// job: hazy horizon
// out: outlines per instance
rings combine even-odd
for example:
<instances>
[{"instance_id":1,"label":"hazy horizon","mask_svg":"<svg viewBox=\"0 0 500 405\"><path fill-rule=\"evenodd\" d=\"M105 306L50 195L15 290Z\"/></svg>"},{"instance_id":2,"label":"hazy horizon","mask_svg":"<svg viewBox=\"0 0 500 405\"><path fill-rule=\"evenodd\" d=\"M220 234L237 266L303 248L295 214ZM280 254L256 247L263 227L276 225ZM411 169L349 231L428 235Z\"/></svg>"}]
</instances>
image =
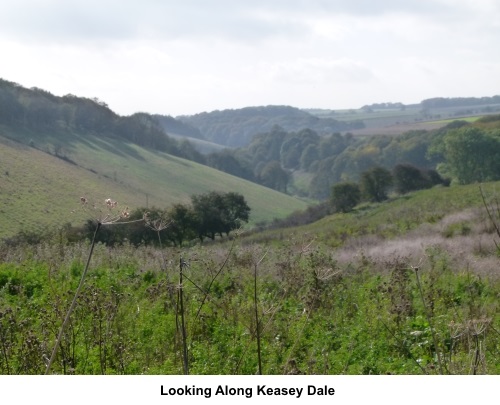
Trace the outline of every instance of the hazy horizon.
<instances>
[{"instance_id":1,"label":"hazy horizon","mask_svg":"<svg viewBox=\"0 0 500 405\"><path fill-rule=\"evenodd\" d=\"M303 109L348 109L376 103L397 102L410 105L433 97L490 97L500 93L500 53L497 49L500 36L500 3L494 0L421 0L395 1L341 0L321 1L283 0L244 2L240 0L218 0L207 3L199 0L187 0L182 2L146 0L140 2L51 0L46 2L20 0L0 3L0 46L2 50L0 77L27 87L39 87L59 96L71 93L83 97L97 97L119 114L124 115L140 112L175 116L264 105L288 105Z\"/></svg>"}]
</instances>

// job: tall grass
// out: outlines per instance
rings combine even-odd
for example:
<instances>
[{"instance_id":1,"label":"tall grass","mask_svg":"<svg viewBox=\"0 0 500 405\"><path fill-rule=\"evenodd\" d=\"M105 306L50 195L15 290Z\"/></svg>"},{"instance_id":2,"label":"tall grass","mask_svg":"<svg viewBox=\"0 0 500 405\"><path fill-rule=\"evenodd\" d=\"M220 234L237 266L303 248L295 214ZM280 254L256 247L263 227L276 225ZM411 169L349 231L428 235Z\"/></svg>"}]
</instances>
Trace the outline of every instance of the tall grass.
<instances>
[{"instance_id":1,"label":"tall grass","mask_svg":"<svg viewBox=\"0 0 500 405\"><path fill-rule=\"evenodd\" d=\"M68 244L60 237L35 245L3 246L0 259L0 373L7 374L63 373L68 374L389 374L500 374L500 334L498 258L493 238L497 235L486 209L450 212L428 223L412 226L399 238L354 231L385 225L381 223L359 223L364 215L373 221L383 208L377 205L376 211L337 216L345 226L343 244L333 246L320 235L284 233L281 240L255 243L241 235L230 241L183 248L121 245L111 248L96 242ZM173 284L164 274L179 274L179 282ZM94 235L109 221L101 216ZM43 359L49 355L54 358L48 368ZM397 249L388 248L394 242Z\"/></svg>"}]
</instances>

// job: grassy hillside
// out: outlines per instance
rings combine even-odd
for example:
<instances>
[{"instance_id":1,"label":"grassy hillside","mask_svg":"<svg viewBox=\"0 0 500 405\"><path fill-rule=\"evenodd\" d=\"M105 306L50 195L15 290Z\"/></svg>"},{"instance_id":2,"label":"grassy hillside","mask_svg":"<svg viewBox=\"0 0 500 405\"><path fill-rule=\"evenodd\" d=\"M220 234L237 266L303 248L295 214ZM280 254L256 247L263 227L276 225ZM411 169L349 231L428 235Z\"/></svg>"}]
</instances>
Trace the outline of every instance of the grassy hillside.
<instances>
[{"instance_id":1,"label":"grassy hillside","mask_svg":"<svg viewBox=\"0 0 500 405\"><path fill-rule=\"evenodd\" d=\"M365 203L358 206L353 212L333 214L309 225L268 231L250 236L247 241L279 243L283 240L301 240L304 245L311 243L328 248L332 253L333 258L339 262L346 263L368 261L373 268L384 268L385 264L397 258L403 258L412 261L415 265L422 261L428 266L431 259L431 250L436 250L446 256L456 271L472 270L490 276L497 275L500 263L495 243L500 244L500 240L486 211L478 183L464 186L439 187L423 190L392 198L385 203ZM487 202L499 223L500 182L491 182L480 185Z\"/></svg>"},{"instance_id":2,"label":"grassy hillside","mask_svg":"<svg viewBox=\"0 0 500 405\"><path fill-rule=\"evenodd\" d=\"M223 173L205 166L163 153L149 150L111 138L102 139L92 136L82 136L74 133L54 134L47 135L24 133L15 135L19 142L0 136L0 237L5 237L22 230L35 231L54 226L61 226L66 223L78 224L85 219L81 213L71 211L77 209L80 196L99 201L105 198L112 198L131 209L148 206L167 207L173 203L188 202L191 195L213 190L238 192L244 195L252 210L251 223L285 216L295 210L306 208L306 203L286 195ZM5 129L0 134L6 134Z\"/></svg>"}]
</instances>

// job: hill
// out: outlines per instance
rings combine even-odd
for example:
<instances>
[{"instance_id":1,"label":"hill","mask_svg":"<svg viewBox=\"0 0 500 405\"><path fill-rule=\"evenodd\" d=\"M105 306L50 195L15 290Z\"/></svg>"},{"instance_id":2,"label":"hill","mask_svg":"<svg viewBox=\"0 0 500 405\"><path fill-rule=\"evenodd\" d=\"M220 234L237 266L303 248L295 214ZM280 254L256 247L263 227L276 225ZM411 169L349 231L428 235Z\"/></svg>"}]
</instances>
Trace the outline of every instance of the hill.
<instances>
[{"instance_id":1,"label":"hill","mask_svg":"<svg viewBox=\"0 0 500 405\"><path fill-rule=\"evenodd\" d=\"M102 201L106 198L112 198L130 209L147 206L166 207L179 202L188 202L191 195L213 190L238 192L244 195L252 210L251 219L252 223L285 216L293 211L305 208L307 203L289 196L193 162L164 153L150 150L117 140L71 134L72 142L59 143L59 156L44 151L0 136L0 204L1 208L0 237L5 237L22 230L37 231L49 227L59 227L69 222L76 226L86 219L82 213L74 213L80 197L85 196L91 200ZM38 143L47 138L38 138Z\"/></svg>"},{"instance_id":2,"label":"hill","mask_svg":"<svg viewBox=\"0 0 500 405\"><path fill-rule=\"evenodd\" d=\"M67 223L77 225L86 219L81 213L74 213L81 195L96 201L112 198L130 209L149 206L167 207L175 203L189 201L191 195L214 190L223 192L232 191L242 194L252 210L250 220L254 223L284 216L296 210L305 208L308 204L295 198L227 174L195 162L197 154L188 142L179 143L168 135L149 114L135 114L129 117L118 116L99 100L80 98L72 95L57 97L42 89L30 89L2 80L0 87L0 238L10 236L20 231L37 231L51 227L60 227Z\"/></svg>"},{"instance_id":3,"label":"hill","mask_svg":"<svg viewBox=\"0 0 500 405\"><path fill-rule=\"evenodd\" d=\"M181 116L176 118L186 124L199 129L205 139L229 147L239 147L249 144L254 135L269 131L274 127L278 126L288 131L299 131L306 128L316 131L321 135L339 131L345 131L357 128L363 128L363 123L359 121L341 121L331 118L320 118L307 112L291 106L260 106L200 113L192 116Z\"/></svg>"},{"instance_id":4,"label":"hill","mask_svg":"<svg viewBox=\"0 0 500 405\"><path fill-rule=\"evenodd\" d=\"M336 110L320 109L305 109L309 113L323 119L335 119L342 122L360 121L364 124L362 128L353 128L350 132L354 135L364 136L369 135L399 135L412 130L433 130L445 126L448 120L468 119L475 118L490 114L497 114L500 110L500 95L490 97L470 98L438 98L426 99L417 104L387 103L377 103L363 106L357 109Z\"/></svg>"},{"instance_id":5,"label":"hill","mask_svg":"<svg viewBox=\"0 0 500 405\"><path fill-rule=\"evenodd\" d=\"M289 132L298 132L306 128L314 131L320 135L329 135L335 132L347 132L357 135L397 135L413 130L430 130L439 128L445 125L441 120L452 119L462 119L466 117L486 115L500 111L500 96L476 98L437 98L422 100L419 104L381 103L366 105L357 109L336 110L322 109L300 109L290 106L258 106L199 113L191 116L168 117L159 115L155 116L167 132L184 136L190 139L203 139L227 147L246 147L255 135L271 131L273 127L278 126Z\"/></svg>"},{"instance_id":6,"label":"hill","mask_svg":"<svg viewBox=\"0 0 500 405\"><path fill-rule=\"evenodd\" d=\"M261 375L487 375L499 375L500 367L498 250L492 241L497 238L481 205L477 186L459 186L415 192L387 203L361 206L353 213L335 215L305 227L253 235L255 244L245 236L221 243L180 248L123 245L111 247L96 244L89 267L84 266L90 246L80 243L66 245L54 239L35 246L2 246L0 270L2 321L4 350L0 367L2 374L179 375L189 369L189 375L251 375L261 368ZM500 183L483 185L488 200ZM60 347L58 336L71 336ZM52 352L54 363L43 362ZM255 332L260 322L263 326L261 335ZM67 305L73 294L75 306Z\"/></svg>"},{"instance_id":7,"label":"hill","mask_svg":"<svg viewBox=\"0 0 500 405\"><path fill-rule=\"evenodd\" d=\"M393 195L388 201L381 203L362 203L349 213L336 213L306 225L272 229L249 236L247 242L259 243L280 240L300 240L303 245L313 244L327 248L338 265L367 266L373 271L377 269L383 271L394 261L401 260L428 268L437 265L436 261L446 262L450 269L456 272L471 271L482 276L498 278L499 253L500 239L497 233L500 222L499 199L500 181L479 184L457 185L446 187L437 186L431 189L417 191L399 196ZM490 210L491 218L485 207L485 201Z\"/></svg>"}]
</instances>

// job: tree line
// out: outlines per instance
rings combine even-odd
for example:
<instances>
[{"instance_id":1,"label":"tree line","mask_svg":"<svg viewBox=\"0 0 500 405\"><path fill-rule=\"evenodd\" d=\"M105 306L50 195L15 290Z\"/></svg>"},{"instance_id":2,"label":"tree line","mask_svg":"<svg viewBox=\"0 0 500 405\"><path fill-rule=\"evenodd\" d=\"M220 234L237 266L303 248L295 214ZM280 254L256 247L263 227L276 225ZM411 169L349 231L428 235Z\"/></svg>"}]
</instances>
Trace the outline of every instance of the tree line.
<instances>
[{"instance_id":1,"label":"tree line","mask_svg":"<svg viewBox=\"0 0 500 405\"><path fill-rule=\"evenodd\" d=\"M443 179L436 170L428 169L421 169L410 164L398 164L391 171L379 166L374 167L362 173L359 182L341 182L334 185L331 189L331 194L330 199L332 207L335 212L349 212L362 201L381 202L388 199L389 191L392 190L398 194L405 194L412 191L429 188L439 184L445 186L449 185L449 179Z\"/></svg>"},{"instance_id":2,"label":"tree line","mask_svg":"<svg viewBox=\"0 0 500 405\"><path fill-rule=\"evenodd\" d=\"M495 104L500 104L500 94L492 97L483 97L479 98L471 97L465 97L447 98L439 97L422 100L420 104L423 109L441 108L456 107L462 107L481 106Z\"/></svg>"},{"instance_id":3,"label":"tree line","mask_svg":"<svg viewBox=\"0 0 500 405\"><path fill-rule=\"evenodd\" d=\"M360 120L348 121L342 121L331 118L320 118L296 107L271 105L267 106L261 106L200 113L195 115L178 117L179 120L194 127L198 128L206 140L231 148L246 147L256 134L268 132L276 125L286 130L295 132L307 127L320 135L325 135L337 131L345 131L364 128L364 123Z\"/></svg>"},{"instance_id":4,"label":"tree line","mask_svg":"<svg viewBox=\"0 0 500 405\"><path fill-rule=\"evenodd\" d=\"M15 83L0 79L0 124L15 128L29 129L36 136L41 133L55 132L60 133L77 132L83 134L91 134L96 136L118 138L145 147L168 153L177 156L204 163L204 157L187 141L178 141L168 136L160 124L152 115L144 113L136 113L129 116L120 116L112 111L106 103L96 98L88 98L80 97L70 94L60 97L54 95L47 91L35 87L30 89L25 88Z\"/></svg>"},{"instance_id":5,"label":"tree line","mask_svg":"<svg viewBox=\"0 0 500 405\"><path fill-rule=\"evenodd\" d=\"M179 203L167 208L138 208L131 212L127 219L129 223L116 227L102 228L98 236L98 241L110 245L120 244L126 241L134 245L148 244L169 244L180 247L194 240L199 239L201 243L207 238L214 240L218 237L229 236L231 232L239 229L243 224L248 222L251 210L242 194L231 192L226 193L215 191L202 194L192 195L190 203ZM89 220L85 227L85 233L87 237L91 237L96 229L94 220Z\"/></svg>"},{"instance_id":6,"label":"tree line","mask_svg":"<svg viewBox=\"0 0 500 405\"><path fill-rule=\"evenodd\" d=\"M271 131L256 135L248 146L241 148L212 153L207 156L207 164L218 169L280 191L320 200L328 200L331 186L341 181L357 181L362 172L376 166L390 168L401 162L408 163L422 168L431 169L444 159L441 155L428 156L427 151L435 134L425 131L412 131L399 137L382 135L366 138L358 138L349 133L344 134L336 133L322 136L310 129L304 129L297 132L288 132L276 125ZM307 189L293 188L292 176L295 172L304 173L310 178Z\"/></svg>"},{"instance_id":7,"label":"tree line","mask_svg":"<svg viewBox=\"0 0 500 405\"><path fill-rule=\"evenodd\" d=\"M382 135L367 137L355 137L349 133L343 134L337 133L321 136L311 129L306 129L296 132L288 132L276 125L271 131L256 135L247 147L213 153L207 156L207 164L218 169L277 190L324 201L330 197L330 190L333 185L344 182L359 182L363 172L375 167L382 167L389 170L400 164L408 164L425 171L435 170L443 177L449 178L460 184L466 184L477 181L500 180L500 140L500 115L488 115L474 123L462 121L454 121L439 129L428 131L409 131L399 136ZM296 172L306 174L310 179L307 189L293 189L292 177Z\"/></svg>"}]
</instances>

